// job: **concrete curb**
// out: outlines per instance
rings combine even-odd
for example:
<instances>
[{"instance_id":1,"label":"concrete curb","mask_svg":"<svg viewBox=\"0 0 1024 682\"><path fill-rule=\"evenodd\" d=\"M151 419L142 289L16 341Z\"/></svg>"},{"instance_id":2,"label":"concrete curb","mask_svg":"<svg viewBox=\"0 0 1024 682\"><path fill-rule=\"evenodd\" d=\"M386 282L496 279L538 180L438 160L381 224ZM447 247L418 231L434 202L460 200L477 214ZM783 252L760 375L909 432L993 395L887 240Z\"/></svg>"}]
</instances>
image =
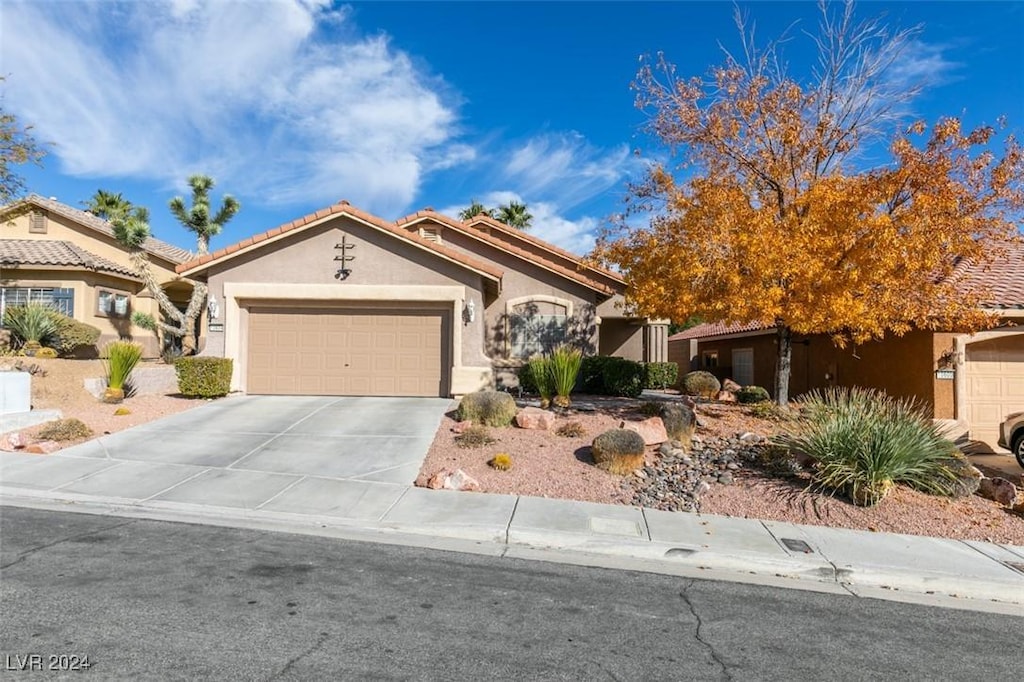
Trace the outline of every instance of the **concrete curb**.
<instances>
[{"instance_id":1,"label":"concrete curb","mask_svg":"<svg viewBox=\"0 0 1024 682\"><path fill-rule=\"evenodd\" d=\"M409 488L381 518L372 520L152 500L146 501L0 486L0 505L317 535L501 556L552 560L670 574L911 601L966 608L998 608L1001 612L1024 616L1024 575L1006 562L1024 564L1024 548L984 543L879 534L711 516L684 515L671 517L685 526L671 542L658 538L665 533L656 519L666 512L618 506ZM596 535L592 529L562 530L529 526L527 507L539 502L578 506L608 517L643 518L642 536ZM469 507L465 522L442 521L422 509L417 497L447 504L491 506L491 514ZM947 568L938 569L929 552L940 552L951 557ZM883 553L879 559L853 545L871 543ZM806 543L808 551L792 550L782 542L797 539ZM736 545L739 536L764 551L746 551ZM408 508L404 513L392 514L405 499ZM699 527L706 537L694 537L692 527ZM915 563L899 552L924 558Z\"/></svg>"}]
</instances>

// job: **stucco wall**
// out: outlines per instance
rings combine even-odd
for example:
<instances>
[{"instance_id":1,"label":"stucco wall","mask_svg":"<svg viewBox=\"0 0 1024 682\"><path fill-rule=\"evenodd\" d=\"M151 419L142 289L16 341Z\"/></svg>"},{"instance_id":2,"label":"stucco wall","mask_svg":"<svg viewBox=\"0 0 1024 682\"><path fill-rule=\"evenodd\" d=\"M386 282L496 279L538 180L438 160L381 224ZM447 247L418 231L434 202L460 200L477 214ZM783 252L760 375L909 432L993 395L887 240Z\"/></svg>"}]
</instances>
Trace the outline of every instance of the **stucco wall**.
<instances>
[{"instance_id":1,"label":"stucco wall","mask_svg":"<svg viewBox=\"0 0 1024 682\"><path fill-rule=\"evenodd\" d=\"M600 330L600 347L599 351L601 355L618 356L633 360L643 360L643 325L633 320L621 318L603 318Z\"/></svg>"}]
</instances>

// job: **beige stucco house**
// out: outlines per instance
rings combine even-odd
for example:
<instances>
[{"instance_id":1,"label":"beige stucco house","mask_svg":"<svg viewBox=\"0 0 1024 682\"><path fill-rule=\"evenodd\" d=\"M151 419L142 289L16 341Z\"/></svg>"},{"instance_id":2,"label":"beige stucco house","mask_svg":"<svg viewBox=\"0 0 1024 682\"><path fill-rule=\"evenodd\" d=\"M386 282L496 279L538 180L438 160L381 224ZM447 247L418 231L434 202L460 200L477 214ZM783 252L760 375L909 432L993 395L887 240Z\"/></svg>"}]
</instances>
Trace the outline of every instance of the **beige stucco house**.
<instances>
[{"instance_id":1,"label":"beige stucco house","mask_svg":"<svg viewBox=\"0 0 1024 682\"><path fill-rule=\"evenodd\" d=\"M119 338L131 338L143 344L146 357L154 357L161 353L157 337L151 332L132 326L129 318L133 311L143 311L159 318L158 306L132 267L127 251L114 238L113 229L107 221L52 199L32 195L25 199L0 208L0 317L7 306L39 301L52 304L66 314L102 330L98 346ZM192 258L190 252L151 237L144 246L152 264L153 271L173 302L184 308L191 296L192 286L175 272L175 266Z\"/></svg>"},{"instance_id":2,"label":"beige stucco house","mask_svg":"<svg viewBox=\"0 0 1024 682\"><path fill-rule=\"evenodd\" d=\"M630 316L624 311L624 280L536 237L483 217L465 223L427 209L393 223L341 202L177 267L178 274L207 281L217 314L211 323L205 353L234 359L233 389L255 394L457 396L490 385L514 385L514 372L529 356L567 341L590 352L658 362L667 359L667 325Z\"/></svg>"},{"instance_id":3,"label":"beige stucco house","mask_svg":"<svg viewBox=\"0 0 1024 682\"><path fill-rule=\"evenodd\" d=\"M1000 316L999 326L973 335L942 331L915 330L899 337L838 348L828 335L793 335L790 396L833 386L858 386L882 390L893 396L915 399L937 419L950 421L972 440L995 447L1000 423L1010 413L1024 411L1024 245L1018 245L1003 259L986 265L964 264L957 285L963 292L981 288L989 295L983 308ZM741 384L755 384L772 391L777 360L776 328L755 324L702 324L669 337L670 359L679 363L682 375L686 369L707 369L721 378L729 377Z\"/></svg>"}]
</instances>

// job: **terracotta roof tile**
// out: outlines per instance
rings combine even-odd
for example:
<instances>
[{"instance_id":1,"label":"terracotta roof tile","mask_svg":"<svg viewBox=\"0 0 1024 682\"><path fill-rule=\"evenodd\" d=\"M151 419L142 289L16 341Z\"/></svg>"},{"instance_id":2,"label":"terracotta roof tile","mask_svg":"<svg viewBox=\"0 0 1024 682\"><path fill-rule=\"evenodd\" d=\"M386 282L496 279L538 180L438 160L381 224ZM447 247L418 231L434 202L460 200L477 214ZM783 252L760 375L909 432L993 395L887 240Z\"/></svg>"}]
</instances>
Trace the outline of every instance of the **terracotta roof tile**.
<instances>
[{"instance_id":1,"label":"terracotta roof tile","mask_svg":"<svg viewBox=\"0 0 1024 682\"><path fill-rule=\"evenodd\" d=\"M345 215L358 219L394 236L423 248L496 280L500 280L503 276L504 272L495 266L468 256L458 251L423 238L400 228L396 225L355 207L345 201L327 207L214 252L178 265L175 271L182 273L227 257L245 248L288 232L296 230L330 217Z\"/></svg>"},{"instance_id":2,"label":"terracotta roof tile","mask_svg":"<svg viewBox=\"0 0 1024 682\"><path fill-rule=\"evenodd\" d=\"M529 262L537 263L539 259L536 254L477 230L457 220L433 211L419 211L414 214L398 219L395 224L401 226L409 226L421 220L429 219L486 243ZM585 270L575 270L547 259L543 259L544 266L568 278L598 291L611 295L617 293L616 289L587 275ZM579 262L579 258L573 256L574 261Z\"/></svg>"},{"instance_id":3,"label":"terracotta roof tile","mask_svg":"<svg viewBox=\"0 0 1024 682\"><path fill-rule=\"evenodd\" d=\"M986 300L982 301L982 305L987 308L1006 309L1024 308L1024 241L1010 246L1007 253L984 264L964 262L959 265L955 274L958 290L964 293L977 292L984 292Z\"/></svg>"},{"instance_id":4,"label":"terracotta roof tile","mask_svg":"<svg viewBox=\"0 0 1024 682\"><path fill-rule=\"evenodd\" d=\"M82 249L70 241L39 240L0 239L0 265L15 266L53 266L81 268L94 271L111 273L135 279L139 278L133 269Z\"/></svg>"},{"instance_id":5,"label":"terracotta roof tile","mask_svg":"<svg viewBox=\"0 0 1024 682\"><path fill-rule=\"evenodd\" d=\"M765 330L773 328L759 323L703 323L682 331L669 337L669 341L694 339Z\"/></svg>"},{"instance_id":6,"label":"terracotta roof tile","mask_svg":"<svg viewBox=\"0 0 1024 682\"><path fill-rule=\"evenodd\" d=\"M90 228L111 238L115 238L113 229L109 222L87 212L72 207L52 199L45 198L36 194L31 194L27 198L0 208L0 214L27 204L34 205L45 210L64 217L86 227ZM175 264L183 263L194 256L191 252L155 238L149 237L143 245L143 249L147 252Z\"/></svg>"}]
</instances>

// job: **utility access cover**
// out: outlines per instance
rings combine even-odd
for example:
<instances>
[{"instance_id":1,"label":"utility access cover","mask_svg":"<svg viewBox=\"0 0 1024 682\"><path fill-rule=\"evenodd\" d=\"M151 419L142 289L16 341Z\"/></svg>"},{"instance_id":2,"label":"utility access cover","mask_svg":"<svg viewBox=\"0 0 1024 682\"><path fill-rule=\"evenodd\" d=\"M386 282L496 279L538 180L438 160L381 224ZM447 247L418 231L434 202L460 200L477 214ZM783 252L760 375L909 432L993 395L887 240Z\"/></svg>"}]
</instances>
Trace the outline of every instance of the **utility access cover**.
<instances>
[{"instance_id":1,"label":"utility access cover","mask_svg":"<svg viewBox=\"0 0 1024 682\"><path fill-rule=\"evenodd\" d=\"M798 539L784 538L780 538L780 542L784 544L786 548L793 552L806 553L812 553L815 551L805 542Z\"/></svg>"}]
</instances>

